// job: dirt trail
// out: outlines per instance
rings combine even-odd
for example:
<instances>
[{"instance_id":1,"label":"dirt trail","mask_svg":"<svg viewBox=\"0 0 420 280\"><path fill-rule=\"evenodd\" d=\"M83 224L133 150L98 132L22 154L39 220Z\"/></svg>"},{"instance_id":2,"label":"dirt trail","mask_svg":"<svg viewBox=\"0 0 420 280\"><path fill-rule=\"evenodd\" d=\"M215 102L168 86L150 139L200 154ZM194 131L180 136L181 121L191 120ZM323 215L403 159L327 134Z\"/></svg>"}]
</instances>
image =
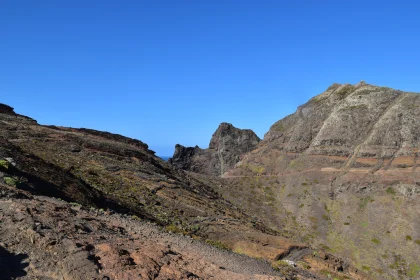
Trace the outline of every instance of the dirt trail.
<instances>
[{"instance_id":1,"label":"dirt trail","mask_svg":"<svg viewBox=\"0 0 420 280\"><path fill-rule=\"evenodd\" d=\"M275 175L267 175L263 174L259 175L255 175L254 177L276 177L293 175L318 171L325 172L339 172L342 170L335 168L320 168L322 169L316 168L312 168L314 169L310 169L296 172L288 172L282 173ZM252 177L254 176L235 175L224 174L222 177L223 178L239 178Z\"/></svg>"}]
</instances>

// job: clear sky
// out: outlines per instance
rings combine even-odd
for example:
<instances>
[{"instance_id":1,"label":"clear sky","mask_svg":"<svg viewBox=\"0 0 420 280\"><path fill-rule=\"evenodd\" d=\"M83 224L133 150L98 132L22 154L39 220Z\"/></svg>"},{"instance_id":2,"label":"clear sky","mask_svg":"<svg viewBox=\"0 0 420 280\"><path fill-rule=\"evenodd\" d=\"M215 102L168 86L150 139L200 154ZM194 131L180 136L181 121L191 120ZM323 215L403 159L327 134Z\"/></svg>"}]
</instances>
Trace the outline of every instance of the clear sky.
<instances>
[{"instance_id":1,"label":"clear sky","mask_svg":"<svg viewBox=\"0 0 420 280\"><path fill-rule=\"evenodd\" d=\"M0 0L0 102L14 106L17 112L35 118L39 123L78 127L87 127L121 134L142 140L161 156L172 155L175 144L207 147L211 136L220 122L229 122L240 128L252 128L261 138L275 121L295 111L296 107L327 88L331 83L356 83L360 81L411 91L420 92L420 1L318 0L188 0L140 0L132 1L82 0L44 1Z\"/></svg>"}]
</instances>

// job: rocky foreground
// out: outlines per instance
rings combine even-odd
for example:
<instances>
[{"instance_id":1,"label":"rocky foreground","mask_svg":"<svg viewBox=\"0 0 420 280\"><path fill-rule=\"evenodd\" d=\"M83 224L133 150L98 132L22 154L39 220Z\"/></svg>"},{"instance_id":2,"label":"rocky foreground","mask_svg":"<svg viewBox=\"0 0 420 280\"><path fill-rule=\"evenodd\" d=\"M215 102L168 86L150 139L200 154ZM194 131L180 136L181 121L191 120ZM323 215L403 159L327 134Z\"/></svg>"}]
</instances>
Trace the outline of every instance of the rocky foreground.
<instances>
[{"instance_id":1,"label":"rocky foreground","mask_svg":"<svg viewBox=\"0 0 420 280\"><path fill-rule=\"evenodd\" d=\"M42 196L35 196L8 186L0 185L0 219L1 223L0 238L0 279L111 279L260 279L284 279L278 271L273 270L267 262L221 250L190 238L165 232L151 224L138 220L138 218L99 209L83 207L79 204Z\"/></svg>"}]
</instances>

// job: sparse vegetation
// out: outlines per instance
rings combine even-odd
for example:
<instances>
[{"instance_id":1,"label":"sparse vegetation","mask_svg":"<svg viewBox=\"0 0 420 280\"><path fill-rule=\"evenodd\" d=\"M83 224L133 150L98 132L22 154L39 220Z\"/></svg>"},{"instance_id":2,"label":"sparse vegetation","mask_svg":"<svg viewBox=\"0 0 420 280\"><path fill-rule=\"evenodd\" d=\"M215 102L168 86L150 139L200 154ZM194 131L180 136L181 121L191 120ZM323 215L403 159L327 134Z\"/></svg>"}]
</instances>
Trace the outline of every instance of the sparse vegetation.
<instances>
[{"instance_id":1,"label":"sparse vegetation","mask_svg":"<svg viewBox=\"0 0 420 280\"><path fill-rule=\"evenodd\" d=\"M72 206L78 207L76 206L81 206L79 203L75 202L72 202L68 203Z\"/></svg>"},{"instance_id":2,"label":"sparse vegetation","mask_svg":"<svg viewBox=\"0 0 420 280\"><path fill-rule=\"evenodd\" d=\"M9 168L9 162L6 160L0 160L0 168L7 169Z\"/></svg>"},{"instance_id":3,"label":"sparse vegetation","mask_svg":"<svg viewBox=\"0 0 420 280\"><path fill-rule=\"evenodd\" d=\"M363 227L367 227L369 225L368 222L362 222L361 225Z\"/></svg>"},{"instance_id":4,"label":"sparse vegetation","mask_svg":"<svg viewBox=\"0 0 420 280\"><path fill-rule=\"evenodd\" d=\"M278 122L276 122L271 128L272 130L280 132L283 132L285 129L282 122L280 121Z\"/></svg>"},{"instance_id":5,"label":"sparse vegetation","mask_svg":"<svg viewBox=\"0 0 420 280\"><path fill-rule=\"evenodd\" d=\"M4 177L4 179L3 179L6 184L10 186L15 186L17 185L17 181L14 179L10 177Z\"/></svg>"},{"instance_id":6,"label":"sparse vegetation","mask_svg":"<svg viewBox=\"0 0 420 280\"><path fill-rule=\"evenodd\" d=\"M183 230L177 226L173 224L171 224L165 227L166 231L174 233L179 233L183 234L184 232L184 230Z\"/></svg>"},{"instance_id":7,"label":"sparse vegetation","mask_svg":"<svg viewBox=\"0 0 420 280\"><path fill-rule=\"evenodd\" d=\"M220 241L215 241L208 239L206 239L205 242L210 245L222 250L225 250L230 251L231 249L230 247Z\"/></svg>"},{"instance_id":8,"label":"sparse vegetation","mask_svg":"<svg viewBox=\"0 0 420 280\"><path fill-rule=\"evenodd\" d=\"M371 203L372 201L372 199L368 196L360 199L359 207L360 209L364 209L370 201Z\"/></svg>"},{"instance_id":9,"label":"sparse vegetation","mask_svg":"<svg viewBox=\"0 0 420 280\"><path fill-rule=\"evenodd\" d=\"M376 244L380 244L381 243L379 239L375 238L372 238L371 241Z\"/></svg>"},{"instance_id":10,"label":"sparse vegetation","mask_svg":"<svg viewBox=\"0 0 420 280\"><path fill-rule=\"evenodd\" d=\"M413 278L417 276L420 271L420 266L416 264L410 264L407 272L407 276L412 277L413 277Z\"/></svg>"},{"instance_id":11,"label":"sparse vegetation","mask_svg":"<svg viewBox=\"0 0 420 280\"><path fill-rule=\"evenodd\" d=\"M396 193L395 191L392 187L388 187L386 190L387 193L393 195L397 194Z\"/></svg>"},{"instance_id":12,"label":"sparse vegetation","mask_svg":"<svg viewBox=\"0 0 420 280\"><path fill-rule=\"evenodd\" d=\"M355 87L352 85L348 85L344 86L341 90L335 92L333 92L341 98L339 99L342 99L346 97L348 95L355 90Z\"/></svg>"},{"instance_id":13,"label":"sparse vegetation","mask_svg":"<svg viewBox=\"0 0 420 280\"><path fill-rule=\"evenodd\" d=\"M287 275L292 272L293 272L294 268L287 262L283 260L279 260L279 261L272 262L271 265L273 269L281 272L286 275Z\"/></svg>"}]
</instances>

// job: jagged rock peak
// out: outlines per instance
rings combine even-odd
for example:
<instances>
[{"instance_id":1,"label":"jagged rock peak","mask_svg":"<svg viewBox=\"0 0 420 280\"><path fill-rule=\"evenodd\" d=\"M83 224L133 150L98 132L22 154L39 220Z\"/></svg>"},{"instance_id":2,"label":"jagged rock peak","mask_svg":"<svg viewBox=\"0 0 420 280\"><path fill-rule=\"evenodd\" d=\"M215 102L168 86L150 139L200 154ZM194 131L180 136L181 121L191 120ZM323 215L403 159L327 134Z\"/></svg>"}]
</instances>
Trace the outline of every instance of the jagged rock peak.
<instances>
[{"instance_id":1,"label":"jagged rock peak","mask_svg":"<svg viewBox=\"0 0 420 280\"><path fill-rule=\"evenodd\" d=\"M240 161L242 155L254 149L260 141L260 139L251 129L240 129L233 126L232 124L224 122L220 124L211 139L208 149L202 149L197 146L193 147L187 147L177 144L175 147L175 151L173 157L168 161L174 166L181 169L209 175L221 175Z\"/></svg>"},{"instance_id":2,"label":"jagged rock peak","mask_svg":"<svg viewBox=\"0 0 420 280\"><path fill-rule=\"evenodd\" d=\"M221 144L221 140L224 139L226 140L226 137L230 138L235 141L236 139L237 145L240 145L250 146L254 147L261 139L250 129L241 129L234 127L231 123L222 122L217 129L213 135L209 144L209 149L219 150ZM245 147L246 150L249 150L249 148Z\"/></svg>"}]
</instances>

